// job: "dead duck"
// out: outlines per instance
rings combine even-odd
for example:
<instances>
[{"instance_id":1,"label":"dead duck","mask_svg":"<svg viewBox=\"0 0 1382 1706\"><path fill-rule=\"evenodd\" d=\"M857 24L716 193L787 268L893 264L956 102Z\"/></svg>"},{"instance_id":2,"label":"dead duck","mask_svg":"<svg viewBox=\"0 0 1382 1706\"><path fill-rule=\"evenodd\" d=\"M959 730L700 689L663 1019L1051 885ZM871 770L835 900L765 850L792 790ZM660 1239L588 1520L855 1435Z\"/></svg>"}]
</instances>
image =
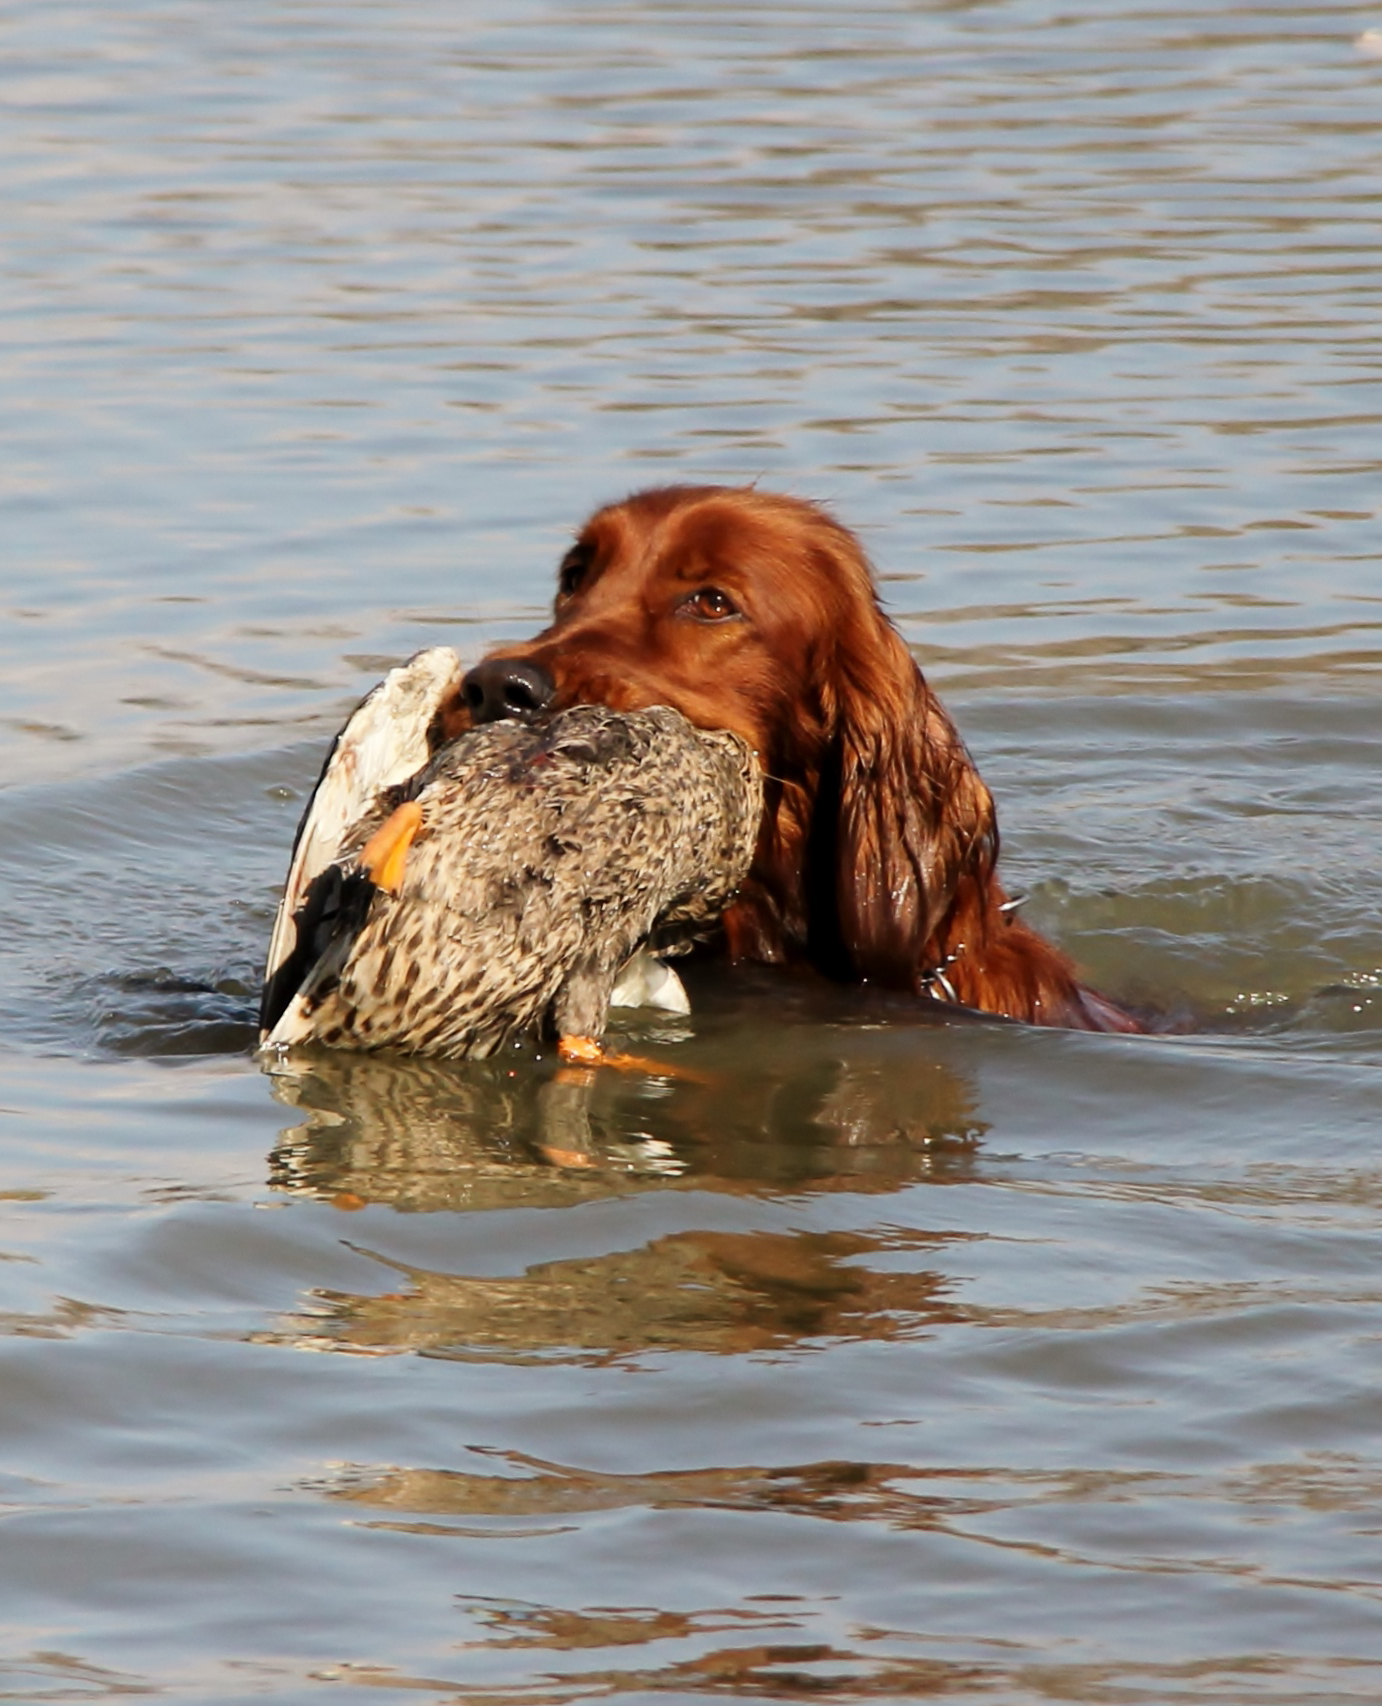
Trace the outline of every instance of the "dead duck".
<instances>
[{"instance_id":1,"label":"dead duck","mask_svg":"<svg viewBox=\"0 0 1382 1706\"><path fill-rule=\"evenodd\" d=\"M685 1007L678 980L649 953L679 952L710 929L748 871L761 812L763 783L755 754L736 734L697 730L665 706L629 713L582 705L535 722L499 722L446 739L442 708L453 697L462 669L454 651L433 647L390 673L339 734L300 826L270 945L261 1006L261 1043L270 1050L305 1044L485 1057L523 1033L556 1034L565 1059L598 1061L610 1002Z\"/></svg>"}]
</instances>

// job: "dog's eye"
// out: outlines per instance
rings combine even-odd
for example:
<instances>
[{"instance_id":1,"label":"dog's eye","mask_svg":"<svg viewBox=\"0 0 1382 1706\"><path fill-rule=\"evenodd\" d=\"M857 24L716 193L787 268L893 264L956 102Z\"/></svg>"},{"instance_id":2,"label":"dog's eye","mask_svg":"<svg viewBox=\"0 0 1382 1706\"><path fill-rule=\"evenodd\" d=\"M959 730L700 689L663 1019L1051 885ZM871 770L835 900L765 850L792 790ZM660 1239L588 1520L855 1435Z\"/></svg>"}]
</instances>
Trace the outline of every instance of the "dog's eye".
<instances>
[{"instance_id":1,"label":"dog's eye","mask_svg":"<svg viewBox=\"0 0 1382 1706\"><path fill-rule=\"evenodd\" d=\"M705 622L718 622L740 615L738 608L723 591L714 587L706 587L697 591L684 600L680 608L690 616Z\"/></svg>"},{"instance_id":2,"label":"dog's eye","mask_svg":"<svg viewBox=\"0 0 1382 1706\"><path fill-rule=\"evenodd\" d=\"M589 567L589 555L582 546L576 545L567 552L559 567L558 574L558 597L566 597L571 595L577 590Z\"/></svg>"}]
</instances>

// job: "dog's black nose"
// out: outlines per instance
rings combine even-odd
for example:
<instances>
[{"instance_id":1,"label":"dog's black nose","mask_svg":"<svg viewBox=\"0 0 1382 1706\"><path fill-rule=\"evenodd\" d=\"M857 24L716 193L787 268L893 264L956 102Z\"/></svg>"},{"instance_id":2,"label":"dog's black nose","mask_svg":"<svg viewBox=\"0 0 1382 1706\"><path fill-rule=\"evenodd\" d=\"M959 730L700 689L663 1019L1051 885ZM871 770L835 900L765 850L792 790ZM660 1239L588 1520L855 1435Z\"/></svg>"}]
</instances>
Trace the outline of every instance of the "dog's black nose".
<instances>
[{"instance_id":1,"label":"dog's black nose","mask_svg":"<svg viewBox=\"0 0 1382 1706\"><path fill-rule=\"evenodd\" d=\"M462 693L476 725L508 719L530 719L546 709L555 695L555 684L549 674L538 665L514 658L495 657L481 661L465 675L462 682Z\"/></svg>"}]
</instances>

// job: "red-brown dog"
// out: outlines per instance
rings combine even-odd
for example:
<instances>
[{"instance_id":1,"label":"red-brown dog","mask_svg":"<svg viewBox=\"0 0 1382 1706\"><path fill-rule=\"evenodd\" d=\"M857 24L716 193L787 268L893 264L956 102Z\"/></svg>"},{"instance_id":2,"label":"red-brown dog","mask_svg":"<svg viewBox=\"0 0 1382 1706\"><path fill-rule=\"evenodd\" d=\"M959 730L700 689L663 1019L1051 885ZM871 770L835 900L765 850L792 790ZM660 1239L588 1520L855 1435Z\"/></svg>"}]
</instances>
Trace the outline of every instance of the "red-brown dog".
<instances>
[{"instance_id":1,"label":"red-brown dog","mask_svg":"<svg viewBox=\"0 0 1382 1706\"><path fill-rule=\"evenodd\" d=\"M757 749L768 782L765 813L751 877L723 922L731 956L771 962L803 957L838 980L865 980L1037 1024L1134 1032L1139 1022L1079 982L1068 959L1019 919L995 876L999 839L993 802L954 727L878 603L868 562L855 537L815 504L751 489L683 486L646 491L595 513L561 563L553 623L531 641L488 657L467 674L462 689L471 720L482 722L593 702L623 709L669 704L699 727L733 729Z\"/></svg>"}]
</instances>

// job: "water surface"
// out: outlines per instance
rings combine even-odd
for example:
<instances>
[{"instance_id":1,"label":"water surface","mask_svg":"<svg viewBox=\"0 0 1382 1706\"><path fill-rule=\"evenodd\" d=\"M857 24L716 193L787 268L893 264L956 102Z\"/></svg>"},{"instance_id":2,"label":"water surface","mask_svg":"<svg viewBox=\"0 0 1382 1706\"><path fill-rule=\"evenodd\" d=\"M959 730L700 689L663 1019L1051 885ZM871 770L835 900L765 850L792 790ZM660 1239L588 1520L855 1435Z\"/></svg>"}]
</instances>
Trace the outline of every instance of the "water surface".
<instances>
[{"instance_id":1,"label":"water surface","mask_svg":"<svg viewBox=\"0 0 1382 1706\"><path fill-rule=\"evenodd\" d=\"M1382 627L1381 62L1354 44L1380 17L1364 5L1168 4L552 5L1 4L0 311L0 611L0 1336L0 1698L312 1701L356 1691L533 1706L610 1698L1371 1702L1382 1690L1378 1340L1382 1330ZM959 721L999 802L1009 880L1102 988L1169 1013L1181 1034L1131 1039L1029 1031L758 973L699 973L689 1022L630 1021L629 1041L705 1075L564 1085L531 1049L475 1066L328 1056L263 1071L251 1054L253 993L292 830L332 729L384 667L426 642L479 650L539 626L563 544L594 504L662 479L754 481L826 500L868 543L890 608Z\"/></svg>"}]
</instances>

